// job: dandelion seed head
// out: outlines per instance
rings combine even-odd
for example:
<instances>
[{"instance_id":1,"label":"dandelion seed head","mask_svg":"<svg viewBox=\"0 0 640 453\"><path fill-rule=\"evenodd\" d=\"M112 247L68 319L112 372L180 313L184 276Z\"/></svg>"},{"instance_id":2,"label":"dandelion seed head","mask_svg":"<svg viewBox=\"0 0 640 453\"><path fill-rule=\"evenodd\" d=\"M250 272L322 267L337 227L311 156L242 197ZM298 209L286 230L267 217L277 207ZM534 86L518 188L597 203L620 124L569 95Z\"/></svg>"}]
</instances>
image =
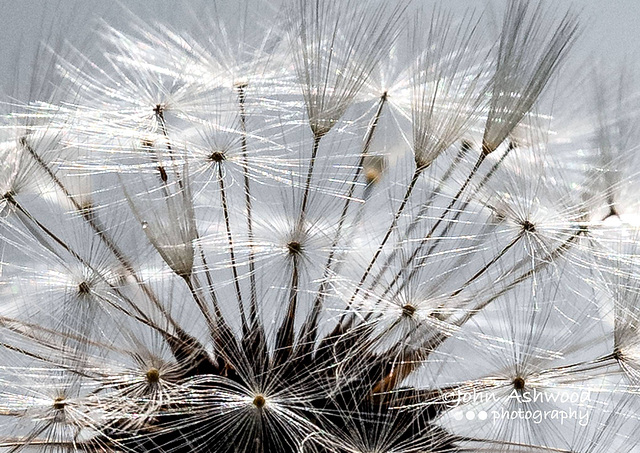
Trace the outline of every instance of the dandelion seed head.
<instances>
[{"instance_id":1,"label":"dandelion seed head","mask_svg":"<svg viewBox=\"0 0 640 453\"><path fill-rule=\"evenodd\" d=\"M0 447L8 450L97 451L397 453L472 451L547 451L587 453L634 450L610 442L619 427L629 440L637 427L627 415L637 411L640 269L632 218L635 204L626 199L634 183L632 98L615 101L610 96L626 97L630 91L604 83L600 113L573 116L586 123L568 132L542 101L567 94L547 89L568 55L578 30L574 13L557 15L543 2L509 1L500 25L483 14L376 1L288 1L279 9L268 1L252 0L241 4L193 7L176 27L122 10L133 22L119 28L103 25L93 53L50 44L52 96L35 85L28 100L1 104L0 127ZM555 401L516 402L534 390L561 398L575 391L597 394L603 400L570 407L590 410L591 424L495 417L495 412L568 410ZM488 402L468 400L471 395L496 398Z\"/></svg>"}]
</instances>

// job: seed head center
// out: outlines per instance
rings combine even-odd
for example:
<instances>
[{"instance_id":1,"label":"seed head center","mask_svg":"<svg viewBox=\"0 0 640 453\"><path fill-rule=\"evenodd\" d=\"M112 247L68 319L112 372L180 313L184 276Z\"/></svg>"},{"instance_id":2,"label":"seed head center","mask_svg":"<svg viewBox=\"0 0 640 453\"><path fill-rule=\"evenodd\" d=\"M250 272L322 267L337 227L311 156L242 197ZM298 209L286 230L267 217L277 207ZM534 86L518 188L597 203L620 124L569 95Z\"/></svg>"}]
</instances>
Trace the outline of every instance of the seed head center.
<instances>
[{"instance_id":1,"label":"seed head center","mask_svg":"<svg viewBox=\"0 0 640 453\"><path fill-rule=\"evenodd\" d=\"M407 304L402 307L402 314L407 317L411 317L415 314L416 310L416 307L410 304Z\"/></svg>"},{"instance_id":2,"label":"seed head center","mask_svg":"<svg viewBox=\"0 0 640 453\"><path fill-rule=\"evenodd\" d=\"M217 163L219 163L225 160L225 157L223 152L219 151L215 151L211 153L210 158L211 161Z\"/></svg>"},{"instance_id":3,"label":"seed head center","mask_svg":"<svg viewBox=\"0 0 640 453\"><path fill-rule=\"evenodd\" d=\"M256 408L260 409L264 407L266 403L266 400L263 395L259 394L260 395L256 395L253 400L253 404Z\"/></svg>"},{"instance_id":4,"label":"seed head center","mask_svg":"<svg viewBox=\"0 0 640 453\"><path fill-rule=\"evenodd\" d=\"M300 242L296 241L292 241L287 244L287 248L290 254L293 255L297 255L301 253L302 249L302 245Z\"/></svg>"},{"instance_id":5,"label":"seed head center","mask_svg":"<svg viewBox=\"0 0 640 453\"><path fill-rule=\"evenodd\" d=\"M528 220L526 220L521 223L521 225L523 230L527 232L532 233L536 231L535 225L531 222Z\"/></svg>"},{"instance_id":6,"label":"seed head center","mask_svg":"<svg viewBox=\"0 0 640 453\"><path fill-rule=\"evenodd\" d=\"M513 386L516 390L523 390L525 387L525 380L521 377L517 376L512 382Z\"/></svg>"},{"instance_id":7,"label":"seed head center","mask_svg":"<svg viewBox=\"0 0 640 453\"><path fill-rule=\"evenodd\" d=\"M159 370L156 368L151 368L147 371L146 376L146 378L149 383L153 384L159 382L160 376Z\"/></svg>"},{"instance_id":8,"label":"seed head center","mask_svg":"<svg viewBox=\"0 0 640 453\"><path fill-rule=\"evenodd\" d=\"M82 295L86 295L90 293L90 288L87 282L83 281L78 286L78 293Z\"/></svg>"},{"instance_id":9,"label":"seed head center","mask_svg":"<svg viewBox=\"0 0 640 453\"><path fill-rule=\"evenodd\" d=\"M63 397L58 397L54 400L53 407L56 410L63 410L66 404Z\"/></svg>"}]
</instances>

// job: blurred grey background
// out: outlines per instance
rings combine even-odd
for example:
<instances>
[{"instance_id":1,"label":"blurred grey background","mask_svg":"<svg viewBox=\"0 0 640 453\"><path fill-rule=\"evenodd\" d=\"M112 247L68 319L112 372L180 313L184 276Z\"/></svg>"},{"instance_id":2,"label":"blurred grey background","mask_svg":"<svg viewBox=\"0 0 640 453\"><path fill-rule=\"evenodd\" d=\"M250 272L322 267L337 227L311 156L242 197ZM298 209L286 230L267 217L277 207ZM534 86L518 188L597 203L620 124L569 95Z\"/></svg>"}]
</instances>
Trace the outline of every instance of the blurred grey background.
<instances>
[{"instance_id":1,"label":"blurred grey background","mask_svg":"<svg viewBox=\"0 0 640 453\"><path fill-rule=\"evenodd\" d=\"M146 0L125 0L118 2L95 0L0 0L0 88L5 94L16 95L19 86L25 86L34 61L37 44L43 40L58 48L60 40L68 40L87 54L95 53L97 40L91 34L101 19L117 27L125 28L132 17L124 11L130 10L142 21L149 21L160 18L175 28L189 28L192 18L185 12L189 10L196 15L202 4L211 5L214 0ZM558 0L546 2L561 10L569 6L580 12L583 32L574 52L573 65L583 62L586 71L590 65L598 64L614 68L624 62L635 67L640 53L640 0ZM462 10L469 7L480 9L487 7L488 14L498 14L507 0L448 0L443 2L454 9ZM219 9L236 8L246 0L219 0L216 4ZM432 4L435 0L414 0L414 4Z\"/></svg>"}]
</instances>

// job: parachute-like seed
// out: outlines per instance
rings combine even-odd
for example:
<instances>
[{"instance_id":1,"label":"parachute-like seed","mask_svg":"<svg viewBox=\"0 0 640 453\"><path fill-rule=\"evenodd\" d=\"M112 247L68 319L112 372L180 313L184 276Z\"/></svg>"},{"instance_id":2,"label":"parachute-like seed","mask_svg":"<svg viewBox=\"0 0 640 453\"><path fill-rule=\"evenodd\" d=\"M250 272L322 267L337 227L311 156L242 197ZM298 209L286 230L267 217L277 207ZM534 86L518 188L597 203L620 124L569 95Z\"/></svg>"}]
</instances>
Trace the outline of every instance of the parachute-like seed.
<instances>
[{"instance_id":1,"label":"parachute-like seed","mask_svg":"<svg viewBox=\"0 0 640 453\"><path fill-rule=\"evenodd\" d=\"M378 5L375 9L367 8L365 4L349 0L339 3L316 0L310 1L294 0L289 10L287 26L296 70L303 94L311 130L316 137L321 137L331 130L344 114L378 62L391 46L399 33L400 16L404 8L401 1L397 6Z\"/></svg>"},{"instance_id":2,"label":"parachute-like seed","mask_svg":"<svg viewBox=\"0 0 640 453\"><path fill-rule=\"evenodd\" d=\"M531 109L562 62L574 41L578 28L576 16L570 12L560 15L561 19L556 24L550 25L553 13L544 2L531 3L524 0L509 1L503 21L494 76L491 81L491 94L487 119L482 140L482 153L488 154L494 151L509 135L522 119Z\"/></svg>"}]
</instances>

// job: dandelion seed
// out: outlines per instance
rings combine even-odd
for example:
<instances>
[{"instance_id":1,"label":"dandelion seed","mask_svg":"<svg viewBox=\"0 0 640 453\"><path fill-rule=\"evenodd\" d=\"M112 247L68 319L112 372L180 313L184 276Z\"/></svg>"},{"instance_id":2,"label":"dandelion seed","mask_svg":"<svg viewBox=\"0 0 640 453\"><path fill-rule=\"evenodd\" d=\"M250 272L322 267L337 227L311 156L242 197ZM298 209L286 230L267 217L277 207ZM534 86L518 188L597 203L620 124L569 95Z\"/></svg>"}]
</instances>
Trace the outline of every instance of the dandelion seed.
<instances>
[{"instance_id":1,"label":"dandelion seed","mask_svg":"<svg viewBox=\"0 0 640 453\"><path fill-rule=\"evenodd\" d=\"M572 13L566 13L554 27L544 24L550 14L542 2L534 6L524 1L509 1L505 15L500 39L496 69L491 85L492 91L488 115L483 136L483 154L490 154L506 139L514 128L530 110L561 63L575 39L578 27L576 19Z\"/></svg>"},{"instance_id":2,"label":"dandelion seed","mask_svg":"<svg viewBox=\"0 0 640 453\"><path fill-rule=\"evenodd\" d=\"M347 109L382 55L388 50L397 36L402 7L389 8L383 7L375 11L367 10L361 5L351 1L339 4L315 1L310 3L296 1L289 12L290 17L288 27L298 77L301 83L311 129L316 137L321 137L331 130Z\"/></svg>"}]
</instances>

